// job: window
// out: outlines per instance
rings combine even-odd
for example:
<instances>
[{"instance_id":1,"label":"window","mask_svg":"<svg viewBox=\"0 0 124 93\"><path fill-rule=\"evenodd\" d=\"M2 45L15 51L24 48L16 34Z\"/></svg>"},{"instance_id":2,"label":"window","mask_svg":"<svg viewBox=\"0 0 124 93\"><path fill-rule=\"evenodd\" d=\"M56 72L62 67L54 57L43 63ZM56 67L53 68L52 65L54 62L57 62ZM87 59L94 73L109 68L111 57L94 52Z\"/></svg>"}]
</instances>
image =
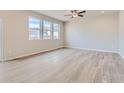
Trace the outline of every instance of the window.
<instances>
[{"instance_id":1,"label":"window","mask_svg":"<svg viewBox=\"0 0 124 93\"><path fill-rule=\"evenodd\" d=\"M50 22L46 20L44 20L43 23L43 39L51 39L51 37L52 27L51 22Z\"/></svg>"},{"instance_id":2,"label":"window","mask_svg":"<svg viewBox=\"0 0 124 93\"><path fill-rule=\"evenodd\" d=\"M40 35L41 23L40 19L35 18L31 17L29 17L29 40L40 39L40 36L42 35Z\"/></svg>"},{"instance_id":3,"label":"window","mask_svg":"<svg viewBox=\"0 0 124 93\"><path fill-rule=\"evenodd\" d=\"M59 39L60 27L60 25L55 23L53 23L53 39Z\"/></svg>"},{"instance_id":4,"label":"window","mask_svg":"<svg viewBox=\"0 0 124 93\"><path fill-rule=\"evenodd\" d=\"M29 26L28 24L29 32L29 40L38 40L42 38L45 39L51 39L49 40L56 39L60 39L60 24L54 23L51 22L47 20L43 20L43 21L40 19L33 17L29 17Z\"/></svg>"}]
</instances>

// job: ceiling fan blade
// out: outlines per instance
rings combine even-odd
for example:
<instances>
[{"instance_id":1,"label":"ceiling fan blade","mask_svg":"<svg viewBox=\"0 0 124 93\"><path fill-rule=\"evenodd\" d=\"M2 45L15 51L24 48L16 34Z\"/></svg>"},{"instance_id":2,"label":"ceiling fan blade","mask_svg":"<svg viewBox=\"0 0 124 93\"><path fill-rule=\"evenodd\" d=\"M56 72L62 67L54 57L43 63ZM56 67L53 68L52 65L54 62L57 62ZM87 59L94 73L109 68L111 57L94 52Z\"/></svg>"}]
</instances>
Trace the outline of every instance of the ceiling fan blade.
<instances>
[{"instance_id":1,"label":"ceiling fan blade","mask_svg":"<svg viewBox=\"0 0 124 93\"><path fill-rule=\"evenodd\" d=\"M85 13L87 11L83 10L85 11L80 11L79 13L79 10L72 10L71 9L70 14L63 15L66 16L71 16L71 18L74 18L78 16L81 17L85 16L80 14L82 13Z\"/></svg>"},{"instance_id":2,"label":"ceiling fan blade","mask_svg":"<svg viewBox=\"0 0 124 93\"><path fill-rule=\"evenodd\" d=\"M72 11L77 12L79 10L74 10Z\"/></svg>"},{"instance_id":3,"label":"ceiling fan blade","mask_svg":"<svg viewBox=\"0 0 124 93\"><path fill-rule=\"evenodd\" d=\"M69 11L72 13L75 11L73 10Z\"/></svg>"},{"instance_id":4,"label":"ceiling fan blade","mask_svg":"<svg viewBox=\"0 0 124 93\"><path fill-rule=\"evenodd\" d=\"M83 15L79 15L77 16L84 17L84 15Z\"/></svg>"},{"instance_id":5,"label":"ceiling fan blade","mask_svg":"<svg viewBox=\"0 0 124 93\"><path fill-rule=\"evenodd\" d=\"M87 11L82 11L80 12L79 13L79 14L84 13Z\"/></svg>"}]
</instances>

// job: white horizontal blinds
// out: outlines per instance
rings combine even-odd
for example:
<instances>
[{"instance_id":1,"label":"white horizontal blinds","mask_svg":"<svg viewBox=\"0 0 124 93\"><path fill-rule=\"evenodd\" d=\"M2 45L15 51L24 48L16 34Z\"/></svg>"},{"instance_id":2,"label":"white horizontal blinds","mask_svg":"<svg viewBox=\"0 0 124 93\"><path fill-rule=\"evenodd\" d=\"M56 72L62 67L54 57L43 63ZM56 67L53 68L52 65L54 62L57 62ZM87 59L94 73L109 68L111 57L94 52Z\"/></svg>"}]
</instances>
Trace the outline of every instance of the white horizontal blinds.
<instances>
[{"instance_id":1,"label":"white horizontal blinds","mask_svg":"<svg viewBox=\"0 0 124 93\"><path fill-rule=\"evenodd\" d=\"M60 39L60 24L54 23L53 24L53 39Z\"/></svg>"},{"instance_id":2,"label":"white horizontal blinds","mask_svg":"<svg viewBox=\"0 0 124 93\"><path fill-rule=\"evenodd\" d=\"M37 18L31 17L29 17L29 40L31 40L40 39L41 35L41 20Z\"/></svg>"},{"instance_id":3,"label":"white horizontal blinds","mask_svg":"<svg viewBox=\"0 0 124 93\"><path fill-rule=\"evenodd\" d=\"M52 33L52 23L50 21L46 20L44 20L43 23L43 39L53 39L51 37L53 36L51 35Z\"/></svg>"}]
</instances>

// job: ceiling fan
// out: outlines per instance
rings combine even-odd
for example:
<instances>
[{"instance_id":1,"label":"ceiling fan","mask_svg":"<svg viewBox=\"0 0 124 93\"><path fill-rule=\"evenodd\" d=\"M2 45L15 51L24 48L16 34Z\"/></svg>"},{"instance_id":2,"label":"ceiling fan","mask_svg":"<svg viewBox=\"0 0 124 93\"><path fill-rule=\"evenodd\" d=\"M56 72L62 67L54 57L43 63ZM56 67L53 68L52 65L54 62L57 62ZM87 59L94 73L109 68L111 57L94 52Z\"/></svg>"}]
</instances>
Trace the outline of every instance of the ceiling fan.
<instances>
[{"instance_id":1,"label":"ceiling fan","mask_svg":"<svg viewBox=\"0 0 124 93\"><path fill-rule=\"evenodd\" d=\"M70 12L71 13L63 16L71 16L71 18L74 18L80 16L78 17L82 17L85 16L81 14L86 13L85 9L84 11L75 10L71 10Z\"/></svg>"}]
</instances>

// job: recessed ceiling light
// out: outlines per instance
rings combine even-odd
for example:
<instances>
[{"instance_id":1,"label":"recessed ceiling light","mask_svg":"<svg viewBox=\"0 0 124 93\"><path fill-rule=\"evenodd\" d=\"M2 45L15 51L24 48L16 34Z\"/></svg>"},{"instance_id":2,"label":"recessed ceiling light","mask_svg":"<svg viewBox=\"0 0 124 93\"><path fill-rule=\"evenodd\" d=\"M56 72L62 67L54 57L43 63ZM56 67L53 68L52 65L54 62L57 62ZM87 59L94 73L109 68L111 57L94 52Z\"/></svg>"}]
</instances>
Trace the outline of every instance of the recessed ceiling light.
<instances>
[{"instance_id":1,"label":"recessed ceiling light","mask_svg":"<svg viewBox=\"0 0 124 93\"><path fill-rule=\"evenodd\" d=\"M106 13L103 11L101 11L101 13Z\"/></svg>"}]
</instances>

